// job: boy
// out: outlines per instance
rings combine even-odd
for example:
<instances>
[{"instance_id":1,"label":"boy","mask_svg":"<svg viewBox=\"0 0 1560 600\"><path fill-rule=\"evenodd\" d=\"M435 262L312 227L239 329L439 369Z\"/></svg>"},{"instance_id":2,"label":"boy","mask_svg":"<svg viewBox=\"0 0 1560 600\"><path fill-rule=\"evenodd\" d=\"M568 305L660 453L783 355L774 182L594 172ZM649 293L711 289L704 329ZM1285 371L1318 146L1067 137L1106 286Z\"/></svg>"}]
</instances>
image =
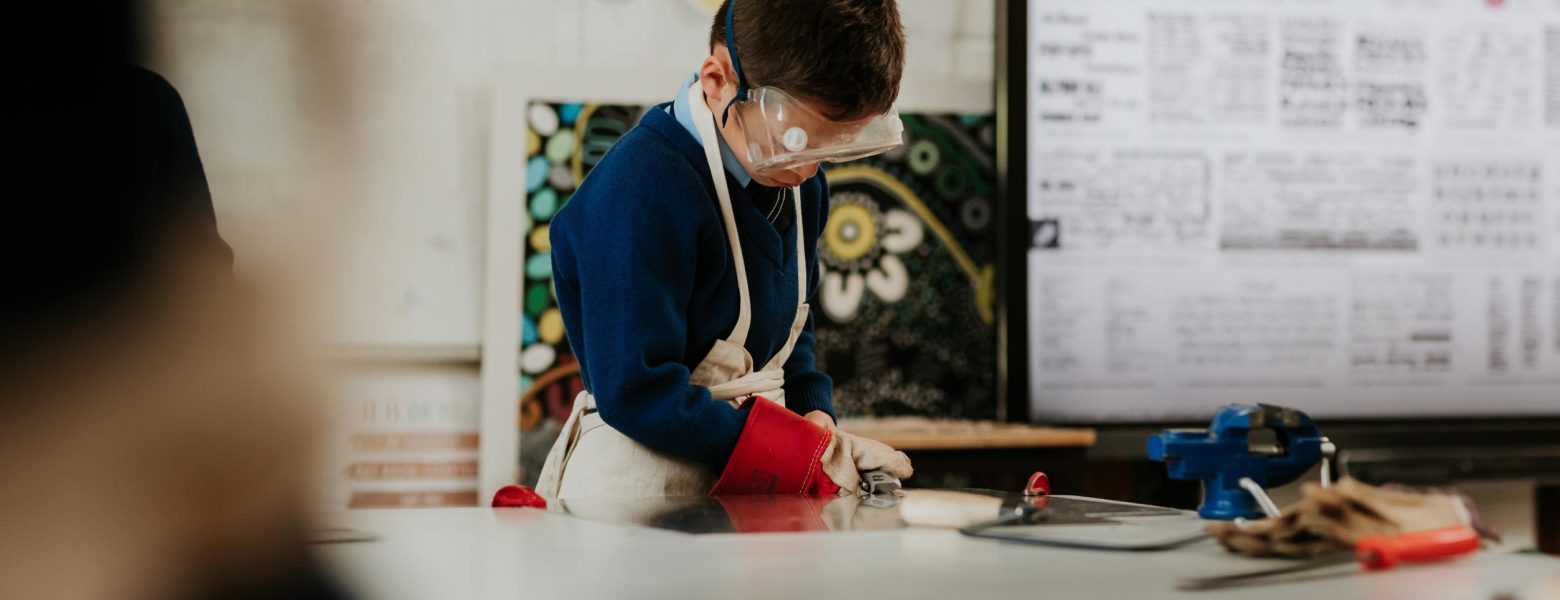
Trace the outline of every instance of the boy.
<instances>
[{"instance_id":1,"label":"boy","mask_svg":"<svg viewBox=\"0 0 1560 600\"><path fill-rule=\"evenodd\" d=\"M730 0L714 15L708 58L678 89L675 101L655 107L603 159L550 224L557 298L585 386L543 469L537 492L550 497L734 494L848 494L858 490L861 472L883 470L903 479L912 473L907 457L885 445L834 430L831 380L813 367L813 322L805 302L818 286L817 243L828 213L828 185L818 165L881 153L901 144L901 125L893 107L903 66L904 38L895 0Z\"/></svg>"}]
</instances>

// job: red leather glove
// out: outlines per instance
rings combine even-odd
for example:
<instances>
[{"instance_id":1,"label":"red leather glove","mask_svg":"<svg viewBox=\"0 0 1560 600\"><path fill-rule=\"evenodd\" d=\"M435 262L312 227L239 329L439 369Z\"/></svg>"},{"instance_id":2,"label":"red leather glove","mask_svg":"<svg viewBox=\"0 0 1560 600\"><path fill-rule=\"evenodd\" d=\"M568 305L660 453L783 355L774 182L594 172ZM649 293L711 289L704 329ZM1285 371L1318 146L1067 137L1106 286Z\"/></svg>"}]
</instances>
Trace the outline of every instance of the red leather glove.
<instances>
[{"instance_id":1,"label":"red leather glove","mask_svg":"<svg viewBox=\"0 0 1560 600\"><path fill-rule=\"evenodd\" d=\"M503 487L495 493L491 503L491 507L529 507L545 509L547 505L547 500L528 487L516 485L509 485Z\"/></svg>"},{"instance_id":2,"label":"red leather glove","mask_svg":"<svg viewBox=\"0 0 1560 600\"><path fill-rule=\"evenodd\" d=\"M841 488L823 470L821 458L833 439L833 432L764 398L755 397L742 408L749 412L742 434L720 478L709 495L769 494L774 495L836 495Z\"/></svg>"}]
</instances>

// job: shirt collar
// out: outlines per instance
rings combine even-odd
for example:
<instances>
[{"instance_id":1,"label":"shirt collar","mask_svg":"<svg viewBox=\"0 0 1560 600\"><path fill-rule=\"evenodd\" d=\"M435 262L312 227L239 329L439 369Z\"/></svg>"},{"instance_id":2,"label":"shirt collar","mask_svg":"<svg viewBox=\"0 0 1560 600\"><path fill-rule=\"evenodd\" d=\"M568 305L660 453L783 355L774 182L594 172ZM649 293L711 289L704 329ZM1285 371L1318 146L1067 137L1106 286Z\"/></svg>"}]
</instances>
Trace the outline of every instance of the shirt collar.
<instances>
[{"instance_id":1,"label":"shirt collar","mask_svg":"<svg viewBox=\"0 0 1560 600\"><path fill-rule=\"evenodd\" d=\"M691 134L696 141L701 139L692 117L690 105L689 88L697 79L697 73L693 73L686 78L680 87L671 109L674 116L681 125ZM734 177L741 186L746 187L751 183L752 179L739 160L731 150L722 136L717 134L723 165L726 171Z\"/></svg>"}]
</instances>

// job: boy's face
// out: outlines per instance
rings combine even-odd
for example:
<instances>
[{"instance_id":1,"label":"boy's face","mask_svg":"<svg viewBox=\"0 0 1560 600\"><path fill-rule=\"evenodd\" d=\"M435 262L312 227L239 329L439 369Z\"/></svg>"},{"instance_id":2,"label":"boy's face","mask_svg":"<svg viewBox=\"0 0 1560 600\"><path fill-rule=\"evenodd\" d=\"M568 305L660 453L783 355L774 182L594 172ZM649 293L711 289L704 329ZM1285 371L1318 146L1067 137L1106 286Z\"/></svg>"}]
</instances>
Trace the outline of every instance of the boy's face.
<instances>
[{"instance_id":1,"label":"boy's face","mask_svg":"<svg viewBox=\"0 0 1560 600\"><path fill-rule=\"evenodd\" d=\"M717 123L724 138L743 167L756 183L770 187L796 187L817 174L819 167L818 162L809 162L790 169L757 172L747 152L741 150L747 147L747 140L736 119L729 119L722 125L717 117ZM706 101L713 115L721 115L736 94L738 85L728 52L725 48L716 48L701 66L699 77ZM809 100L800 101L815 113L826 114L829 108Z\"/></svg>"}]
</instances>

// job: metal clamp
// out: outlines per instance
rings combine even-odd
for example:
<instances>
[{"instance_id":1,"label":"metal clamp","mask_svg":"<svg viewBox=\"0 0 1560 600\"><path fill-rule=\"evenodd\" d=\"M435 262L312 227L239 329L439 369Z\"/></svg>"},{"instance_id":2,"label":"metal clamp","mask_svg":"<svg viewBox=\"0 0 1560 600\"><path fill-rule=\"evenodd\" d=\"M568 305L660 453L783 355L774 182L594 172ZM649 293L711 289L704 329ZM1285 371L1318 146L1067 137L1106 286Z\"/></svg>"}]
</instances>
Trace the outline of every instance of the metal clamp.
<instances>
[{"instance_id":1,"label":"metal clamp","mask_svg":"<svg viewBox=\"0 0 1560 600\"><path fill-rule=\"evenodd\" d=\"M873 495L887 494L902 488L902 483L898 478L885 471L875 470L861 473L861 487L866 494Z\"/></svg>"}]
</instances>

